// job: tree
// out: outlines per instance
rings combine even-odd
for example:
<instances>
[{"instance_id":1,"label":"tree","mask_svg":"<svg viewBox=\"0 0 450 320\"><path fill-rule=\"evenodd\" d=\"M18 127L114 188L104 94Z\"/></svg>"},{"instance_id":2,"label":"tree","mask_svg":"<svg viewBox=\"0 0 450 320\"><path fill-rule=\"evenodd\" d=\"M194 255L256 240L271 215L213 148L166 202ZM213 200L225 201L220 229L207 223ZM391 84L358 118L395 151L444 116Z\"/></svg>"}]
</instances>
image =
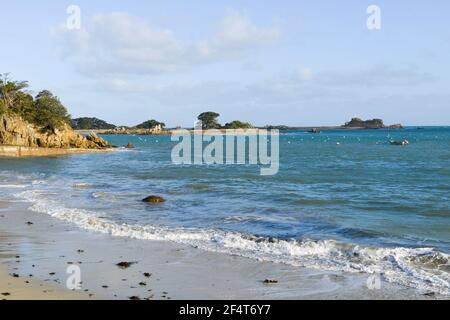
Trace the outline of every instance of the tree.
<instances>
[{"instance_id":1,"label":"tree","mask_svg":"<svg viewBox=\"0 0 450 320\"><path fill-rule=\"evenodd\" d=\"M4 74L0 74L0 99L2 102L0 106L0 110L4 110L5 112L13 108L17 101L24 89L28 88L28 82L24 81L11 81L8 73Z\"/></svg>"},{"instance_id":2,"label":"tree","mask_svg":"<svg viewBox=\"0 0 450 320\"><path fill-rule=\"evenodd\" d=\"M198 120L202 121L202 126L204 130L213 129L218 129L221 127L219 123L218 122L217 118L220 117L220 114L213 112L204 112L198 116Z\"/></svg>"},{"instance_id":3,"label":"tree","mask_svg":"<svg viewBox=\"0 0 450 320\"><path fill-rule=\"evenodd\" d=\"M20 116L25 120L29 122L33 122L34 114L35 113L34 106L34 99L32 95L28 93L19 91L21 92L17 92L13 106L10 107L10 111Z\"/></svg>"},{"instance_id":4,"label":"tree","mask_svg":"<svg viewBox=\"0 0 450 320\"><path fill-rule=\"evenodd\" d=\"M70 116L68 113L66 108L61 104L60 100L49 91L45 90L39 93L36 97L34 105L35 111L33 122L44 129L54 131L55 129L59 129L66 125L70 124Z\"/></svg>"},{"instance_id":5,"label":"tree","mask_svg":"<svg viewBox=\"0 0 450 320\"><path fill-rule=\"evenodd\" d=\"M161 122L159 122L155 120L150 120L143 122L143 123L136 126L137 129L153 129L159 126L161 126L162 129L166 127L166 124Z\"/></svg>"},{"instance_id":6,"label":"tree","mask_svg":"<svg viewBox=\"0 0 450 320\"><path fill-rule=\"evenodd\" d=\"M238 120L236 120L229 123L228 123L223 127L226 129L250 129L254 127L249 123L242 122Z\"/></svg>"},{"instance_id":7,"label":"tree","mask_svg":"<svg viewBox=\"0 0 450 320\"><path fill-rule=\"evenodd\" d=\"M8 74L0 74L0 114L7 113L14 114L26 121L40 127L45 130L53 130L61 128L65 125L70 123L70 116L65 108L57 97L47 90L41 91L35 98L26 91L28 87L28 82L24 81L11 81Z\"/></svg>"}]
</instances>

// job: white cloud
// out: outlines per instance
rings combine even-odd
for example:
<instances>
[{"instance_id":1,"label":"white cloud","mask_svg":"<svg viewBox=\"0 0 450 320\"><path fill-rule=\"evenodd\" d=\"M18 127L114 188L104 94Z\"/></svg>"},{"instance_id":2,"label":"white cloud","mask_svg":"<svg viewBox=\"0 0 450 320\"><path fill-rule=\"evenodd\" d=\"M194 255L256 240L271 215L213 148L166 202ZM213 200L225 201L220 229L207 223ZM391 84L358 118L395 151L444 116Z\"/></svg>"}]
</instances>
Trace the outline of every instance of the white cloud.
<instances>
[{"instance_id":1,"label":"white cloud","mask_svg":"<svg viewBox=\"0 0 450 320\"><path fill-rule=\"evenodd\" d=\"M304 68L299 70L285 73L274 79L271 80L278 85L289 86L296 86L315 85L325 87L361 87L372 88L395 87L404 87L431 84L433 84L437 81L436 77L428 73L422 71L417 66L395 67L388 65L376 65L369 68L362 68L358 70L333 71L331 70L315 72L308 68Z\"/></svg>"},{"instance_id":2,"label":"white cloud","mask_svg":"<svg viewBox=\"0 0 450 320\"><path fill-rule=\"evenodd\" d=\"M315 71L307 67L258 80L243 81L205 80L181 80L170 82L152 81L103 79L93 90L107 92L109 96L123 97L128 101L132 99L142 99L135 106L149 104L153 106L152 110L170 123L188 125L196 115L206 110L218 111L222 116L223 122L239 119L262 125L269 123L282 123L292 125L335 125L344 122L357 115L363 118L378 117L383 118L388 122L418 122L412 118L397 118L392 115L393 109L405 113L407 108L414 109L417 115L425 104L434 110L440 110L449 103L448 96L439 98L435 89L436 83L434 78L417 68L407 67L373 66L373 67L342 71ZM430 97L429 101L436 99L435 105L423 103L427 101L423 98L415 100L411 97Z\"/></svg>"},{"instance_id":3,"label":"white cloud","mask_svg":"<svg viewBox=\"0 0 450 320\"><path fill-rule=\"evenodd\" d=\"M172 30L156 29L148 25L145 21L125 13L116 13L100 14L93 17L86 23L87 27L81 30L69 30L64 26L54 30L54 34L58 41L59 47L65 58L74 62L79 71L92 76L130 75L139 74L144 75L166 73L188 69L194 66L238 58L251 50L271 46L280 38L281 32L278 27L274 26L265 28L254 25L248 17L238 11L228 10L223 19L220 30L210 39L184 42L177 38Z\"/></svg>"}]
</instances>

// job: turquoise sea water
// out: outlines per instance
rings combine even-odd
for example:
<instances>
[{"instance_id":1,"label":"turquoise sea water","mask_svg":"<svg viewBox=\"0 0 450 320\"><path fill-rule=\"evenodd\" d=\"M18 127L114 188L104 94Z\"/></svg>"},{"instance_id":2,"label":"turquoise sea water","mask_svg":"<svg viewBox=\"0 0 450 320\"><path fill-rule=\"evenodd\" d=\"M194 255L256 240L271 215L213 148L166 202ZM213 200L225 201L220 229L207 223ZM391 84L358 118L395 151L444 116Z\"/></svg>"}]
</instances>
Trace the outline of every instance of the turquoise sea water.
<instances>
[{"instance_id":1,"label":"turquoise sea water","mask_svg":"<svg viewBox=\"0 0 450 320\"><path fill-rule=\"evenodd\" d=\"M294 265L352 272L378 273L387 280L427 291L450 294L450 127L427 127L398 130L326 131L315 135L299 131L288 132L280 136L280 170L276 176L260 176L258 166L218 165L174 165L171 161L171 149L176 143L163 136L105 136L109 142L116 145L134 144L137 149L106 154L94 154L46 158L0 159L0 199L29 201L33 211L50 215L93 231L141 239L175 241L208 250ZM164 196L168 201L161 205L148 205L141 202L142 198L154 194ZM405 147L389 145L391 139L408 139L411 144Z\"/></svg>"}]
</instances>

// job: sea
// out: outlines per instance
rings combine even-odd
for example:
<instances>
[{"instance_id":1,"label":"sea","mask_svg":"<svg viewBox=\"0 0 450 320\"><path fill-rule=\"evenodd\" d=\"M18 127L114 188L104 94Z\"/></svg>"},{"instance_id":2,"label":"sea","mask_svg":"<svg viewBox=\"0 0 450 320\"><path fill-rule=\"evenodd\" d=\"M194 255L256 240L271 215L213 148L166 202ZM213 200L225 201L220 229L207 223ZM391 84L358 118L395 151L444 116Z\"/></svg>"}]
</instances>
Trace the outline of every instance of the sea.
<instances>
[{"instance_id":1,"label":"sea","mask_svg":"<svg viewBox=\"0 0 450 320\"><path fill-rule=\"evenodd\" d=\"M19 201L28 203L32 214L49 215L85 230L141 240L177 242L203 250L244 257L256 260L324 270L378 275L387 281L429 293L450 295L450 127L409 127L402 130L333 130L314 134L304 131L287 131L279 134L280 166L277 175L262 176L258 165L236 165L174 164L170 155L176 143L168 136L104 136L111 144L121 146L132 143L136 149L122 149L109 153L37 158L0 158L0 201ZM165 197L166 203L152 205L141 201L150 194ZM410 141L408 146L390 145L389 140Z\"/></svg>"}]
</instances>

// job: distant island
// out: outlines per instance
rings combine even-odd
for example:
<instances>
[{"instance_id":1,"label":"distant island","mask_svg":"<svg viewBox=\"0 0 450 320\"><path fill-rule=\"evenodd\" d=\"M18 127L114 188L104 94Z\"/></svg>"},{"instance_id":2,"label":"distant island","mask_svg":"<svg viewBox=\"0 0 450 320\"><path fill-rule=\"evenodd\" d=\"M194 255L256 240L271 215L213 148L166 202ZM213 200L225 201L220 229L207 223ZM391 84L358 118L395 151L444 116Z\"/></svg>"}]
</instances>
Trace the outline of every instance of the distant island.
<instances>
[{"instance_id":1,"label":"distant island","mask_svg":"<svg viewBox=\"0 0 450 320\"><path fill-rule=\"evenodd\" d=\"M107 123L107 122L94 117L95 118L91 118L85 117L84 118L80 118L72 119L71 121L71 125L74 130L105 130L112 129L116 128L116 126L112 124Z\"/></svg>"},{"instance_id":2,"label":"distant island","mask_svg":"<svg viewBox=\"0 0 450 320\"><path fill-rule=\"evenodd\" d=\"M327 126L305 127L293 127L282 125L268 125L263 128L266 129L276 129L282 131L294 131L292 130L307 131L313 133L319 133L320 131L339 130L352 130L385 129L404 129L403 125L397 124L386 126L383 120L381 119L363 120L359 118L354 118L348 122L343 125L339 126Z\"/></svg>"},{"instance_id":3,"label":"distant island","mask_svg":"<svg viewBox=\"0 0 450 320\"><path fill-rule=\"evenodd\" d=\"M95 118L78 118L73 120L72 121L72 127L79 132L91 131L93 130L104 135L162 135L169 134L173 131L166 129L165 123L152 119L132 127L124 126L117 126L107 123L106 121ZM254 128L252 124L238 120L233 121L222 126L218 121L220 114L213 112L204 112L198 116L198 120L202 121L203 127L204 130L215 129L249 129Z\"/></svg>"},{"instance_id":4,"label":"distant island","mask_svg":"<svg viewBox=\"0 0 450 320\"><path fill-rule=\"evenodd\" d=\"M346 123L343 127L344 128L352 128L373 129L383 129L387 128L396 129L400 129L404 127L401 124L397 124L389 126L385 126L384 121L381 119L363 120L359 118L353 118L351 121Z\"/></svg>"},{"instance_id":5,"label":"distant island","mask_svg":"<svg viewBox=\"0 0 450 320\"><path fill-rule=\"evenodd\" d=\"M320 131L337 130L350 130L373 129L401 129L404 127L400 124L396 124L387 127L382 119L363 120L359 118L354 118L343 125L339 126L298 127L292 127L284 125L268 125L261 127L256 127L248 122L237 120L232 121L223 125L219 124L220 113L209 111L199 115L197 119L202 122L202 127L204 130L215 129L223 130L234 129L260 129L286 131L307 131L313 133L319 133ZM95 131L98 133L106 135L161 135L170 134L173 130L166 129L166 124L153 119L132 127L124 126L116 126L105 121L95 118L79 118L72 120L72 127L80 132L85 133L88 131Z\"/></svg>"}]
</instances>

